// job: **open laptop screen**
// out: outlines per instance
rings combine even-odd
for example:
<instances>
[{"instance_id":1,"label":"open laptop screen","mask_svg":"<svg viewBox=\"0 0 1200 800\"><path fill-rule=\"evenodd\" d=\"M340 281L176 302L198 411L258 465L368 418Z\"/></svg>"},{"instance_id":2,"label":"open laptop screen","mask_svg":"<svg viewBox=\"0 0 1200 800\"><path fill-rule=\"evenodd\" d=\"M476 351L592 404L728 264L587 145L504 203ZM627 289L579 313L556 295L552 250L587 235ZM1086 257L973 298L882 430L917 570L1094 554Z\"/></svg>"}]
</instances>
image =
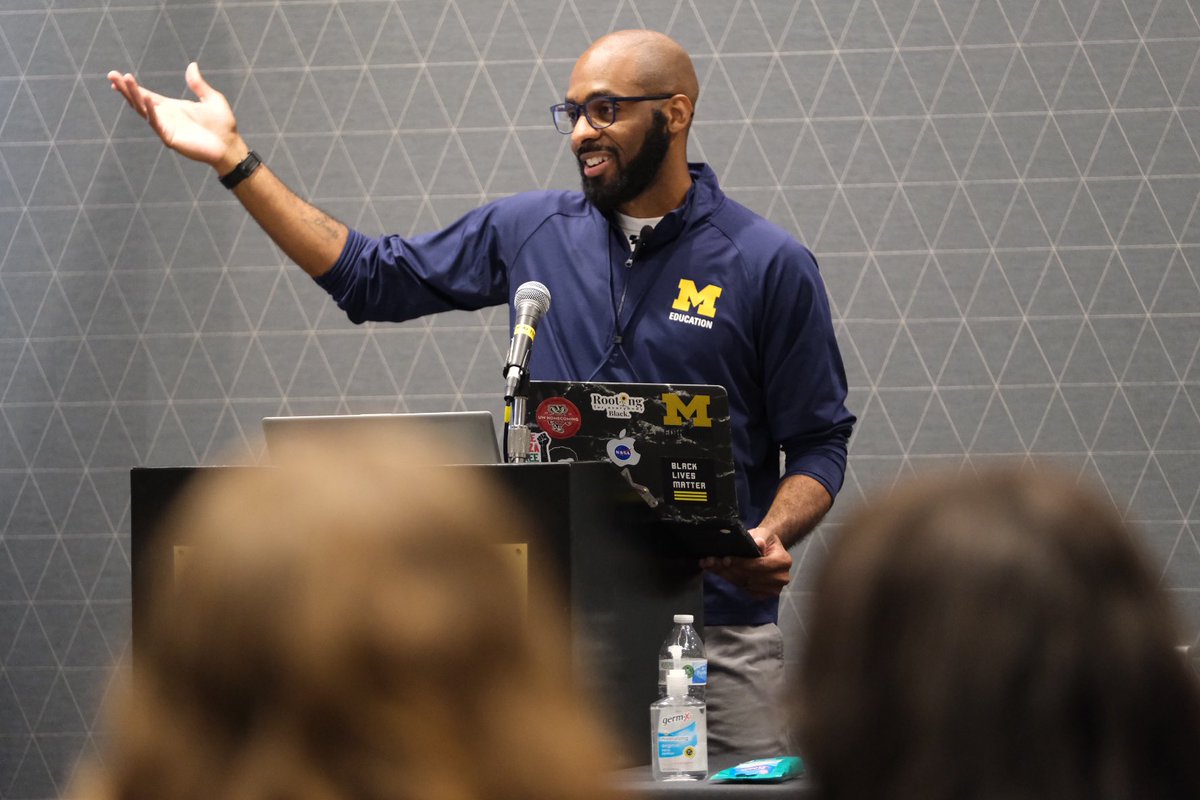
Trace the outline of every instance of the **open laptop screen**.
<instances>
[{"instance_id":1,"label":"open laptop screen","mask_svg":"<svg viewBox=\"0 0 1200 800\"><path fill-rule=\"evenodd\" d=\"M284 452L292 440L312 433L357 435L374 433L402 440L405 434L445 444L446 464L495 464L501 462L494 418L489 411L404 413L267 417L262 420L263 432L269 455L274 459Z\"/></svg>"}]
</instances>

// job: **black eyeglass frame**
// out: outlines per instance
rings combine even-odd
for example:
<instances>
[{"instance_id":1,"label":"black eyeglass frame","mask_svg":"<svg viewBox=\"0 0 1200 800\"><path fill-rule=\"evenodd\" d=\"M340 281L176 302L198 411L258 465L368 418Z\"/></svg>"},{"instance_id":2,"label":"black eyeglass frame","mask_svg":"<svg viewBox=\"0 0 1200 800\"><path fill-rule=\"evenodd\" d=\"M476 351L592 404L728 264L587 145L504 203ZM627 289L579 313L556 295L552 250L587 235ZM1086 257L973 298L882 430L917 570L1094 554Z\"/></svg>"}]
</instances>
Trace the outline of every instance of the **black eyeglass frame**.
<instances>
[{"instance_id":1,"label":"black eyeglass frame","mask_svg":"<svg viewBox=\"0 0 1200 800\"><path fill-rule=\"evenodd\" d=\"M596 130L601 130L610 126L617 121L619 104L623 102L635 102L670 99L675 94L658 94L639 96L612 96L602 95L589 98L585 103L580 104L569 101L552 105L550 110L555 128L561 133L565 135L572 133L581 114L592 128ZM587 106L597 101L604 101L612 104L612 120L605 124L597 125L587 110ZM559 125L559 111L565 112L570 120L572 108L575 112L570 129L564 131Z\"/></svg>"}]
</instances>

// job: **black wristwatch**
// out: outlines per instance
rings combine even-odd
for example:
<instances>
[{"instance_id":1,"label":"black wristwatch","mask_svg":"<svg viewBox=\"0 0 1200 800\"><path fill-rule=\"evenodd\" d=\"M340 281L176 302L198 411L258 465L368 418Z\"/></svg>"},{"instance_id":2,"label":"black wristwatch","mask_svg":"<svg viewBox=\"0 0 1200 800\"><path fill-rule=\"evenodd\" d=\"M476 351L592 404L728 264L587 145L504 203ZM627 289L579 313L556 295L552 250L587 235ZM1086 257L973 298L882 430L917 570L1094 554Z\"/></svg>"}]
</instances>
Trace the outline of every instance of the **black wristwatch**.
<instances>
[{"instance_id":1,"label":"black wristwatch","mask_svg":"<svg viewBox=\"0 0 1200 800\"><path fill-rule=\"evenodd\" d=\"M232 190L241 182L247 178L260 166L262 162L258 154L251 150L246 157L227 174L219 177L221 184L227 189Z\"/></svg>"}]
</instances>

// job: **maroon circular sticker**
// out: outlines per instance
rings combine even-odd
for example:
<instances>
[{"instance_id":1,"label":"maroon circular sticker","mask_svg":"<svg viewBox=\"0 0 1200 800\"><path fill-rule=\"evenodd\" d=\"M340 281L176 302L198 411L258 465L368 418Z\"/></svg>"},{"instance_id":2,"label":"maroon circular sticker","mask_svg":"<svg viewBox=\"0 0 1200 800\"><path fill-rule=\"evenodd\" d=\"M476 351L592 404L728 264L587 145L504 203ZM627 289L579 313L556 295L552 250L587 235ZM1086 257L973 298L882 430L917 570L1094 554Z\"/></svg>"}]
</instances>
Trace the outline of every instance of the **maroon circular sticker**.
<instances>
[{"instance_id":1,"label":"maroon circular sticker","mask_svg":"<svg viewBox=\"0 0 1200 800\"><path fill-rule=\"evenodd\" d=\"M541 430L553 439L564 439L572 437L579 431L581 424L581 416L577 407L569 400L564 397L553 397L542 401L538 406L535 413L536 420Z\"/></svg>"}]
</instances>

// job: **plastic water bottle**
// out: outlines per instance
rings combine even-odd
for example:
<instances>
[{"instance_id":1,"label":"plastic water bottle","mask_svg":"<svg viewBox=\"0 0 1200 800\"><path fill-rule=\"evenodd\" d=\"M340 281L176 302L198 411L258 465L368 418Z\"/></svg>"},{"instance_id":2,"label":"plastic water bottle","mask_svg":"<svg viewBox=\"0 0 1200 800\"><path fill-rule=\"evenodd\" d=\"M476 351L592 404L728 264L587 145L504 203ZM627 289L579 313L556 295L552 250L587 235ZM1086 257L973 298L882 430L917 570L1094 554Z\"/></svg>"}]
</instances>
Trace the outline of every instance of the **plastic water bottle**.
<instances>
[{"instance_id":1,"label":"plastic water bottle","mask_svg":"<svg viewBox=\"0 0 1200 800\"><path fill-rule=\"evenodd\" d=\"M659 654L659 697L665 696L667 675L673 667L670 647L677 644L681 649L681 666L688 680L688 695L704 703L707 680L707 661L702 640L693 626L694 616L689 614L675 614L674 619L674 626L661 647Z\"/></svg>"}]
</instances>

